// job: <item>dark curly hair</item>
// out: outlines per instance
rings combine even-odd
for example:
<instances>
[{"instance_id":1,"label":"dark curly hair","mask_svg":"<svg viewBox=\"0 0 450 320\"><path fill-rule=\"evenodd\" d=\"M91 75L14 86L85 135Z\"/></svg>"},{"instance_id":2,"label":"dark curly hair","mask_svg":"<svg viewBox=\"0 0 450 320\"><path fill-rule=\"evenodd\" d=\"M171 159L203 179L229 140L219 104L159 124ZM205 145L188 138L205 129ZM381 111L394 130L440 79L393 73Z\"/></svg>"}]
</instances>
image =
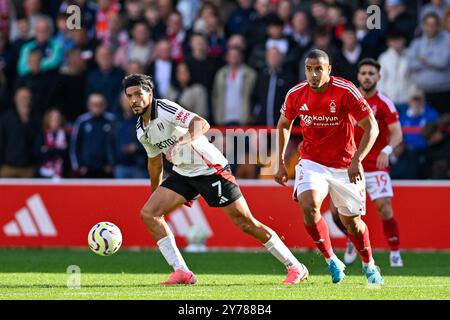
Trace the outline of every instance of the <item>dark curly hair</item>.
<instances>
[{"instance_id":1,"label":"dark curly hair","mask_svg":"<svg viewBox=\"0 0 450 320\"><path fill-rule=\"evenodd\" d=\"M132 74L125 77L122 82L123 89L125 92L128 87L137 86L141 86L147 91L153 90L154 89L154 85L152 77L147 75L141 74Z\"/></svg>"}]
</instances>

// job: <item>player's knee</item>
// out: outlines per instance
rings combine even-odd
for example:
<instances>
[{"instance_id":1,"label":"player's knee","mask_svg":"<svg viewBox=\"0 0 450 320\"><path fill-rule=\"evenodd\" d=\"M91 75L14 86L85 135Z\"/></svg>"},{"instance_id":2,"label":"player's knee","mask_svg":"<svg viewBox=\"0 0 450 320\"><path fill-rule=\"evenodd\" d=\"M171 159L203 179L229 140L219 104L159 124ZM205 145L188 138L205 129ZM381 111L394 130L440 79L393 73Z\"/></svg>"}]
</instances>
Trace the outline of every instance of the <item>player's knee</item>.
<instances>
[{"instance_id":1,"label":"player's knee","mask_svg":"<svg viewBox=\"0 0 450 320\"><path fill-rule=\"evenodd\" d=\"M146 223L151 223L163 215L162 214L158 208L150 206L145 206L147 207L142 208L140 212L140 214L141 220L142 220Z\"/></svg>"},{"instance_id":2,"label":"player's knee","mask_svg":"<svg viewBox=\"0 0 450 320\"><path fill-rule=\"evenodd\" d=\"M304 201L305 202L301 202L300 205L302 209L305 216L313 217L317 215L320 215L320 209L314 202Z\"/></svg>"},{"instance_id":3,"label":"player's knee","mask_svg":"<svg viewBox=\"0 0 450 320\"><path fill-rule=\"evenodd\" d=\"M377 209L381 218L384 220L386 220L392 218L393 214L392 209L390 202L383 202L377 206Z\"/></svg>"},{"instance_id":4,"label":"player's knee","mask_svg":"<svg viewBox=\"0 0 450 320\"><path fill-rule=\"evenodd\" d=\"M242 216L235 216L237 217L233 217L232 220L233 224L243 231L244 232L249 234L252 229L252 222L248 217Z\"/></svg>"},{"instance_id":5,"label":"player's knee","mask_svg":"<svg viewBox=\"0 0 450 320\"><path fill-rule=\"evenodd\" d=\"M363 222L359 219L349 219L344 222L344 224L348 232L352 235L356 235L361 234L364 232L365 228L365 226Z\"/></svg>"}]
</instances>

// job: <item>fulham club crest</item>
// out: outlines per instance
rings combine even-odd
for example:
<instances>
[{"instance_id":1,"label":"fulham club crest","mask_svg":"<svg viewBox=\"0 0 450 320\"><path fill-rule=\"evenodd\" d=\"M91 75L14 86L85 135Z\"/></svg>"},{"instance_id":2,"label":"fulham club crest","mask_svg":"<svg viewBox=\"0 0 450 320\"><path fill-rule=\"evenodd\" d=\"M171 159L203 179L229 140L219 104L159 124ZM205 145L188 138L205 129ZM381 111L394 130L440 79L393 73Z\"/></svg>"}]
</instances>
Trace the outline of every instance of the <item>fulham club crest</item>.
<instances>
[{"instance_id":1,"label":"fulham club crest","mask_svg":"<svg viewBox=\"0 0 450 320\"><path fill-rule=\"evenodd\" d=\"M330 113L336 113L336 105L335 100L331 100L330 105Z\"/></svg>"}]
</instances>

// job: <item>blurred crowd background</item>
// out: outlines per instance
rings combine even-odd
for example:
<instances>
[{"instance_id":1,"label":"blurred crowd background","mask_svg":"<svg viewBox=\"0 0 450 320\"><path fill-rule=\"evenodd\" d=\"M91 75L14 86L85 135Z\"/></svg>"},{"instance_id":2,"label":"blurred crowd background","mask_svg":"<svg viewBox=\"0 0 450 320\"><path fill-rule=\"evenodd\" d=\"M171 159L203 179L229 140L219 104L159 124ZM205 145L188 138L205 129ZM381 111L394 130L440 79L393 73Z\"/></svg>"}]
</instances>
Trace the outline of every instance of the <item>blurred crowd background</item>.
<instances>
[{"instance_id":1,"label":"blurred crowd background","mask_svg":"<svg viewBox=\"0 0 450 320\"><path fill-rule=\"evenodd\" d=\"M145 73L154 77L156 97L170 99L206 118L212 125L221 128L241 126L262 128L276 126L281 105L288 90L297 83L304 80L304 55L309 49L320 48L329 54L333 68L332 75L343 77L357 84L357 64L362 58L371 57L378 60L382 67L379 89L392 99L397 106L405 140L391 155L391 174L394 179L450 179L450 6L447 0L416 1L412 0L168 0L71 0L0 0L0 177L93 178L146 178L146 153L136 139L135 129L136 119L129 108L121 87L123 76L133 73ZM240 178L269 178L260 174L262 165L233 165L233 171ZM292 178L302 136L296 132L287 149L289 171ZM67 27L67 7L76 4L81 10L81 26L72 30ZM371 4L380 7L380 28L369 30L367 20L373 18L367 9Z\"/></svg>"}]
</instances>

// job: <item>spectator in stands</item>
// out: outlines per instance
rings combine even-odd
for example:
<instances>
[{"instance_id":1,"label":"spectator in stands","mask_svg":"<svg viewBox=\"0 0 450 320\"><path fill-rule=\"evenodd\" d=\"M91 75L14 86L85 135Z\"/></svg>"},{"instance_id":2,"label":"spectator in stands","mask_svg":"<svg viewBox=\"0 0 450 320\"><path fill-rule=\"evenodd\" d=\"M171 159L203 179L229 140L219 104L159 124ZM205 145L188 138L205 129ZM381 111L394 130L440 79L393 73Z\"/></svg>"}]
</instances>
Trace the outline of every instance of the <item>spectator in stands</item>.
<instances>
[{"instance_id":1,"label":"spectator in stands","mask_svg":"<svg viewBox=\"0 0 450 320\"><path fill-rule=\"evenodd\" d=\"M11 75L11 73L9 69L10 65L9 66L10 60L10 55L8 49L7 34L0 32L0 114L6 109L9 102L7 92L9 92L7 86L8 85L7 81L7 77Z\"/></svg>"},{"instance_id":2,"label":"spectator in stands","mask_svg":"<svg viewBox=\"0 0 450 320\"><path fill-rule=\"evenodd\" d=\"M196 33L200 33L204 34L206 31L206 21L207 17L212 16L220 17L219 16L219 9L216 5L216 4L211 1L203 1L203 2L199 10L198 16L197 17L194 22L192 30Z\"/></svg>"},{"instance_id":3,"label":"spectator in stands","mask_svg":"<svg viewBox=\"0 0 450 320\"><path fill-rule=\"evenodd\" d=\"M232 11L226 22L225 29L225 33L227 37L233 34L243 34L248 27L250 22L250 17L254 12L252 4L252 0L237 0L238 7L233 11Z\"/></svg>"},{"instance_id":4,"label":"spectator in stands","mask_svg":"<svg viewBox=\"0 0 450 320\"><path fill-rule=\"evenodd\" d=\"M332 38L332 43L336 46L340 47L343 35L345 31L346 27L348 28L347 20L343 13L343 11L341 7L335 4L328 6L327 10L327 14L326 27L330 31Z\"/></svg>"},{"instance_id":5,"label":"spectator in stands","mask_svg":"<svg viewBox=\"0 0 450 320\"><path fill-rule=\"evenodd\" d=\"M57 74L54 70L44 72L41 67L43 58L41 49L35 48L27 54L28 60L27 68L29 71L27 74L18 78L16 82L16 87L28 87L32 92L32 102L31 107L33 111L37 111L42 116L50 104L51 94L53 87L54 87Z\"/></svg>"},{"instance_id":6,"label":"spectator in stands","mask_svg":"<svg viewBox=\"0 0 450 320\"><path fill-rule=\"evenodd\" d=\"M302 81L306 80L304 63L307 54L309 50L318 49L322 50L328 53L330 60L330 64L335 65L333 62L334 57L336 57L338 53L338 49L333 45L331 43L331 36L324 27L318 27L314 33L312 46L304 54L300 60L298 78Z\"/></svg>"},{"instance_id":7,"label":"spectator in stands","mask_svg":"<svg viewBox=\"0 0 450 320\"><path fill-rule=\"evenodd\" d=\"M404 132L404 142L407 148L422 152L427 148L427 141L420 132L419 128L423 128L428 123L435 123L440 115L430 106L426 104L424 93L420 90L416 90L411 93L410 98L406 112L400 114L400 121L403 128L408 127L408 131Z\"/></svg>"},{"instance_id":8,"label":"spectator in stands","mask_svg":"<svg viewBox=\"0 0 450 320\"><path fill-rule=\"evenodd\" d=\"M114 116L106 111L107 102L105 97L99 93L91 93L88 99L88 112L80 116L74 125L71 139L70 156L73 170L82 178L112 178L116 146L114 134Z\"/></svg>"},{"instance_id":9,"label":"spectator in stands","mask_svg":"<svg viewBox=\"0 0 450 320\"><path fill-rule=\"evenodd\" d=\"M282 0L280 1L279 1L276 8L276 12L277 16L281 19L283 23L282 34L285 36L291 36L293 32L292 22L293 10L293 2L289 0Z\"/></svg>"},{"instance_id":10,"label":"spectator in stands","mask_svg":"<svg viewBox=\"0 0 450 320\"><path fill-rule=\"evenodd\" d=\"M116 13L108 14L107 20L108 18L108 28L103 38L102 39L101 44L109 47L113 53L119 50L128 45L129 39L128 32L123 29L123 22L120 15Z\"/></svg>"},{"instance_id":11,"label":"spectator in stands","mask_svg":"<svg viewBox=\"0 0 450 320\"><path fill-rule=\"evenodd\" d=\"M126 75L137 74L144 74L145 69L144 67L139 61L135 60L130 60L127 66L126 73Z\"/></svg>"},{"instance_id":12,"label":"spectator in stands","mask_svg":"<svg viewBox=\"0 0 450 320\"><path fill-rule=\"evenodd\" d=\"M155 4L148 6L145 11L145 19L147 22L151 30L152 30L151 35L152 40L155 42L165 38L166 34L166 26L164 22L165 21L161 19L160 12L157 8Z\"/></svg>"},{"instance_id":13,"label":"spectator in stands","mask_svg":"<svg viewBox=\"0 0 450 320\"><path fill-rule=\"evenodd\" d=\"M202 0L179 0L176 7L177 11L181 13L183 23L183 27L186 31L191 29L200 9L201 4ZM252 0L248 0L246 1L250 1Z\"/></svg>"},{"instance_id":14,"label":"spectator in stands","mask_svg":"<svg viewBox=\"0 0 450 320\"><path fill-rule=\"evenodd\" d=\"M416 26L416 20L413 16L408 13L407 8L403 0L385 0L385 10L387 14L388 20L388 31L395 30L399 31L405 35L408 43L412 40Z\"/></svg>"},{"instance_id":15,"label":"spectator in stands","mask_svg":"<svg viewBox=\"0 0 450 320\"><path fill-rule=\"evenodd\" d=\"M89 39L94 39L96 34L95 26L96 22L96 17L98 8L97 3L91 1L85 0L64 0L61 4L59 11L65 14L69 5L77 5L80 9L81 16L82 22L81 20L82 25L86 28L86 33Z\"/></svg>"},{"instance_id":16,"label":"spectator in stands","mask_svg":"<svg viewBox=\"0 0 450 320\"><path fill-rule=\"evenodd\" d=\"M424 166L425 172L425 177L429 179L450 179L450 169L449 164L450 156L450 113L446 113L440 118L437 123L429 123L423 128L422 133L427 140L428 144L425 157L426 161Z\"/></svg>"},{"instance_id":17,"label":"spectator in stands","mask_svg":"<svg viewBox=\"0 0 450 320\"><path fill-rule=\"evenodd\" d=\"M180 13L175 11L170 14L169 19L167 23L166 36L171 45L171 60L178 63L184 60L184 53L187 49L188 38L188 34L186 30L185 30L183 26L182 17Z\"/></svg>"},{"instance_id":18,"label":"spectator in stands","mask_svg":"<svg viewBox=\"0 0 450 320\"><path fill-rule=\"evenodd\" d=\"M206 35L208 43L208 56L217 60L222 58L225 52L226 46L226 41L224 37L224 33L223 28L220 22L218 15L209 15L205 17L205 30L204 34Z\"/></svg>"},{"instance_id":19,"label":"spectator in stands","mask_svg":"<svg viewBox=\"0 0 450 320\"><path fill-rule=\"evenodd\" d=\"M138 0L125 0L124 3L124 10L125 8L124 16L126 24L124 26L126 30L131 30L133 29L135 24L142 21L144 18L144 11L145 5L144 1Z\"/></svg>"},{"instance_id":20,"label":"spectator in stands","mask_svg":"<svg viewBox=\"0 0 450 320\"><path fill-rule=\"evenodd\" d=\"M122 92L120 96L120 114L117 120L115 128L116 144L116 164L114 168L114 177L121 179L146 178L147 174L146 173L147 159L145 151L142 146L138 141L136 137L136 118L129 106L128 101L124 92Z\"/></svg>"},{"instance_id":21,"label":"spectator in stands","mask_svg":"<svg viewBox=\"0 0 450 320\"><path fill-rule=\"evenodd\" d=\"M206 89L200 84L192 84L189 67L184 63L179 63L176 68L176 76L174 82L170 87L167 94L167 99L174 101L189 110L206 119L208 118L208 104Z\"/></svg>"},{"instance_id":22,"label":"spectator in stands","mask_svg":"<svg viewBox=\"0 0 450 320\"><path fill-rule=\"evenodd\" d=\"M270 0L256 0L254 4L254 8L255 12L250 15L250 20L247 28L244 33L250 53L255 45L260 44L265 42L266 36L266 30L268 22L268 17L270 13Z\"/></svg>"},{"instance_id":23,"label":"spectator in stands","mask_svg":"<svg viewBox=\"0 0 450 320\"><path fill-rule=\"evenodd\" d=\"M124 71L120 68L114 67L113 62L112 53L110 49L104 45L100 45L96 50L95 59L98 67L95 69L88 72L85 90L86 97L90 95L94 92L99 92L106 98L107 110L110 111L115 102L118 98L119 93L122 91L121 83L124 76Z\"/></svg>"},{"instance_id":24,"label":"spectator in stands","mask_svg":"<svg viewBox=\"0 0 450 320\"><path fill-rule=\"evenodd\" d=\"M443 20L443 31L446 31L449 36L450 34L450 6L445 12Z\"/></svg>"},{"instance_id":25,"label":"spectator in stands","mask_svg":"<svg viewBox=\"0 0 450 320\"><path fill-rule=\"evenodd\" d=\"M7 78L8 84L8 91L12 92L17 76L17 67L20 56L20 53L23 46L25 44L31 40L30 24L28 19L24 16L20 16L16 21L18 35L15 40L10 39L10 45L8 50L9 54L9 59L6 71Z\"/></svg>"},{"instance_id":26,"label":"spectator in stands","mask_svg":"<svg viewBox=\"0 0 450 320\"><path fill-rule=\"evenodd\" d=\"M438 15L441 20L444 18L445 11L449 8L449 4L447 0L431 0L430 3L426 4L421 8L420 13L420 20L421 20L430 13L434 13Z\"/></svg>"},{"instance_id":27,"label":"spectator in stands","mask_svg":"<svg viewBox=\"0 0 450 320\"><path fill-rule=\"evenodd\" d=\"M231 47L237 48L243 52L245 57L247 57L247 44L244 36L240 34L234 34L229 37L227 41L227 48L233 48Z\"/></svg>"},{"instance_id":28,"label":"spectator in stands","mask_svg":"<svg viewBox=\"0 0 450 320\"><path fill-rule=\"evenodd\" d=\"M55 109L52 109L47 111L43 118L43 127L41 132L38 136L35 145L35 156L37 160L37 176L43 178L52 178L54 179L66 177L68 172L68 167L70 138L65 128L65 121L63 116L59 110Z\"/></svg>"},{"instance_id":29,"label":"spectator in stands","mask_svg":"<svg viewBox=\"0 0 450 320\"><path fill-rule=\"evenodd\" d=\"M33 38L36 34L36 28L37 22L42 16L42 0L25 0L24 1L18 2L16 7L17 11L18 17L25 17L28 21L30 27L29 29L30 33L29 36ZM19 30L20 28L17 23L18 21L11 20L10 37L11 41L15 41L19 36L20 31ZM12 4L17 1L10 1L11 5Z\"/></svg>"},{"instance_id":30,"label":"spectator in stands","mask_svg":"<svg viewBox=\"0 0 450 320\"><path fill-rule=\"evenodd\" d=\"M96 44L96 40L89 39L87 30L82 24L80 29L75 29L71 30L71 37L74 42L74 47L81 50L81 54L82 58L86 61L87 67L89 71L96 68L94 56Z\"/></svg>"},{"instance_id":31,"label":"spectator in stands","mask_svg":"<svg viewBox=\"0 0 450 320\"><path fill-rule=\"evenodd\" d=\"M73 48L67 54L66 62L60 69L52 93L50 105L57 106L62 113L65 119L69 124L73 124L78 117L85 112L85 108L86 102L84 92L86 80L86 72L87 64L85 59L83 59L82 52L79 48Z\"/></svg>"},{"instance_id":32,"label":"spectator in stands","mask_svg":"<svg viewBox=\"0 0 450 320\"><path fill-rule=\"evenodd\" d=\"M356 85L358 85L357 75L358 71L358 62L362 59L368 56L368 55L363 48L357 41L355 28L351 25L346 25L342 34L341 40L342 42L342 47L334 58L333 69L333 74L351 81Z\"/></svg>"},{"instance_id":33,"label":"spectator in stands","mask_svg":"<svg viewBox=\"0 0 450 320\"><path fill-rule=\"evenodd\" d=\"M265 62L265 56L266 50L272 47L276 47L283 55L285 57L283 63L285 64L284 67L293 69L298 66L298 61L299 49L292 37L283 35L283 22L276 14L270 14L267 18L267 27L266 32L267 36L265 42L254 46L249 59L249 65L259 71L264 68Z\"/></svg>"},{"instance_id":34,"label":"spectator in stands","mask_svg":"<svg viewBox=\"0 0 450 320\"><path fill-rule=\"evenodd\" d=\"M27 75L30 71L28 63L28 56L33 49L39 49L42 54L42 59L40 67L40 71L44 72L51 70L55 70L60 66L63 61L63 48L60 43L51 38L52 32L52 22L49 17L41 16L36 20L36 39L22 46L18 63L18 74L21 76Z\"/></svg>"},{"instance_id":35,"label":"spectator in stands","mask_svg":"<svg viewBox=\"0 0 450 320\"><path fill-rule=\"evenodd\" d=\"M14 100L15 108L5 112L0 119L0 178L29 178L33 177L35 170L35 159L33 153L35 140L36 136L39 131L38 126L38 120L31 108L32 93L30 89L24 87L16 89Z\"/></svg>"},{"instance_id":36,"label":"spectator in stands","mask_svg":"<svg viewBox=\"0 0 450 320\"><path fill-rule=\"evenodd\" d=\"M154 44L150 37L150 30L146 22L142 21L134 24L132 31L132 37L126 45L122 45L117 51L114 56L114 65L118 66L124 70L127 69L127 66L130 60L136 60L146 67L151 63L154 53Z\"/></svg>"},{"instance_id":37,"label":"spectator in stands","mask_svg":"<svg viewBox=\"0 0 450 320\"><path fill-rule=\"evenodd\" d=\"M435 13L430 13L423 18L423 27L424 33L420 38L416 38L412 43L408 51L408 66L413 78L414 83L425 92L427 101L435 108L442 113L449 111L450 91L450 36L445 32L441 30L441 23L439 18Z\"/></svg>"},{"instance_id":38,"label":"spectator in stands","mask_svg":"<svg viewBox=\"0 0 450 320\"><path fill-rule=\"evenodd\" d=\"M326 3L324 1L320 0L314 0L310 5L311 14L312 18L312 23L315 28L318 27L325 27L327 23L328 13L328 7Z\"/></svg>"},{"instance_id":39,"label":"spectator in stands","mask_svg":"<svg viewBox=\"0 0 450 320\"><path fill-rule=\"evenodd\" d=\"M394 150L390 157L390 174L392 179L420 179L420 168L424 161L423 155L421 155L417 150L408 149L405 143L400 143Z\"/></svg>"},{"instance_id":40,"label":"spectator in stands","mask_svg":"<svg viewBox=\"0 0 450 320\"><path fill-rule=\"evenodd\" d=\"M212 94L213 116L217 124L222 125L245 125L249 123L251 111L251 96L256 80L256 72L244 63L242 61L242 52L236 48L229 48L226 55L227 65L218 70L214 80L214 85Z\"/></svg>"},{"instance_id":41,"label":"spectator in stands","mask_svg":"<svg viewBox=\"0 0 450 320\"><path fill-rule=\"evenodd\" d=\"M383 15L381 15L381 29L368 29L367 22L369 17L367 11L364 9L357 9L354 14L352 21L354 26L356 30L356 34L358 41L371 58L378 59L378 56L385 50L385 46L384 39L386 30L384 26L388 23L383 23Z\"/></svg>"},{"instance_id":42,"label":"spectator in stands","mask_svg":"<svg viewBox=\"0 0 450 320\"><path fill-rule=\"evenodd\" d=\"M406 105L410 94L414 88L414 84L408 71L408 63L406 53L406 38L398 32L392 31L387 36L388 49L380 55L379 60L381 67L381 78L378 84L378 89L385 94L397 105Z\"/></svg>"},{"instance_id":43,"label":"spectator in stands","mask_svg":"<svg viewBox=\"0 0 450 320\"><path fill-rule=\"evenodd\" d=\"M266 67L258 74L254 90L252 96L252 112L251 123L253 124L269 126L276 126L279 118L280 108L284 101L286 93L294 86L297 81L296 76L288 69L283 69L283 62L284 56L275 46L266 51Z\"/></svg>"},{"instance_id":44,"label":"spectator in stands","mask_svg":"<svg viewBox=\"0 0 450 320\"><path fill-rule=\"evenodd\" d=\"M201 85L206 88L207 92L208 111L209 117L208 119L210 123L214 123L214 119L212 117L211 96L215 75L220 66L219 61L207 56L207 40L205 35L193 33L190 39L191 54L185 59L191 73L191 79L192 83Z\"/></svg>"},{"instance_id":45,"label":"spectator in stands","mask_svg":"<svg viewBox=\"0 0 450 320\"><path fill-rule=\"evenodd\" d=\"M172 82L175 77L175 63L171 59L171 47L170 43L166 40L161 40L157 42L155 49L155 59L150 65L147 69L146 73L152 76L154 80L155 84L155 88L154 92L156 98L165 98L167 94L169 88Z\"/></svg>"},{"instance_id":46,"label":"spectator in stands","mask_svg":"<svg viewBox=\"0 0 450 320\"><path fill-rule=\"evenodd\" d=\"M98 8L96 12L95 22L96 38L101 41L108 36L109 22L108 17L112 14L118 14L119 12L120 6L117 0L97 0Z\"/></svg>"},{"instance_id":47,"label":"spectator in stands","mask_svg":"<svg viewBox=\"0 0 450 320\"><path fill-rule=\"evenodd\" d=\"M67 25L67 20L69 16L69 15L64 13L60 13L57 15L56 22L56 32L54 37L52 38L57 42L59 42L59 44L63 49L63 56L66 56L65 55L69 49L73 48L75 44L74 43L70 36L71 34L70 30L68 30Z\"/></svg>"},{"instance_id":48,"label":"spectator in stands","mask_svg":"<svg viewBox=\"0 0 450 320\"><path fill-rule=\"evenodd\" d=\"M293 29L291 37L292 37L299 47L299 56L303 55L307 48L309 48L312 43L312 34L310 28L308 15L302 11L297 11L292 18L292 27Z\"/></svg>"}]
</instances>

